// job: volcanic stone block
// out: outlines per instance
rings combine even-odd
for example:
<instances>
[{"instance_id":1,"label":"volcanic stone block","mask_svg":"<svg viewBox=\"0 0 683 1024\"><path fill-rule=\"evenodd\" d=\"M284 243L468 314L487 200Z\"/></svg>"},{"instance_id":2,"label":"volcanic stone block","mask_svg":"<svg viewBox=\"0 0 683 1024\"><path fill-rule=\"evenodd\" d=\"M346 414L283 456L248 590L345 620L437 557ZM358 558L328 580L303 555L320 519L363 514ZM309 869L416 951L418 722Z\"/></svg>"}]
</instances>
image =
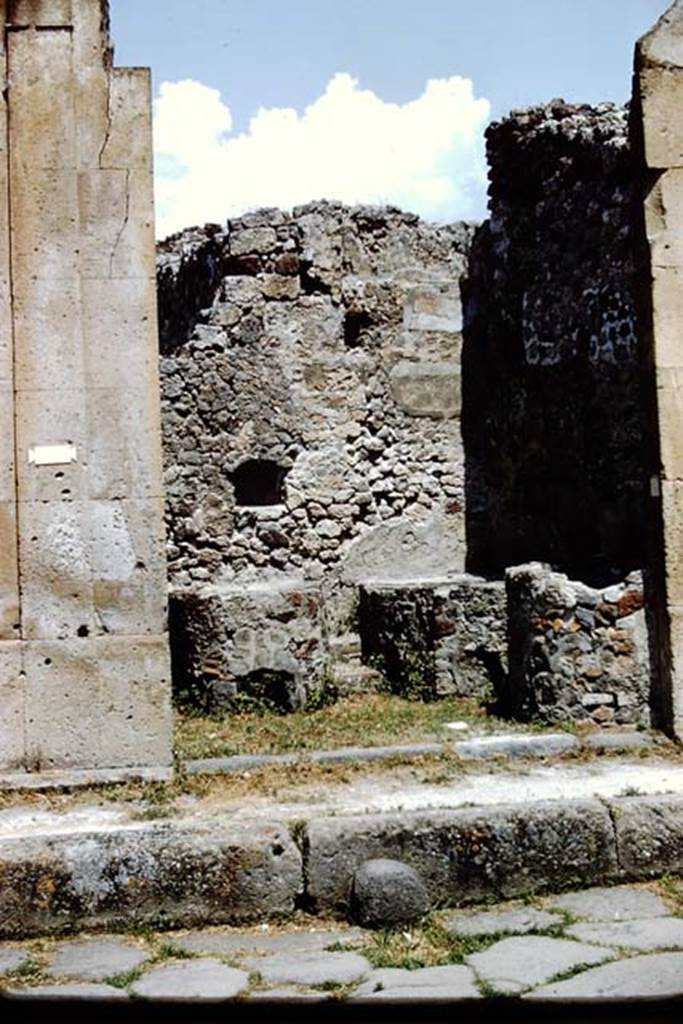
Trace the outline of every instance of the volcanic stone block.
<instances>
[{"instance_id":1,"label":"volcanic stone block","mask_svg":"<svg viewBox=\"0 0 683 1024\"><path fill-rule=\"evenodd\" d=\"M213 585L186 591L175 591L171 596L171 612L175 687L192 693L201 704L216 708L234 706L236 695L242 695L285 711L297 710L321 688L325 678L326 660L319 588L299 582L286 581L280 584L248 588Z\"/></svg>"},{"instance_id":2,"label":"volcanic stone block","mask_svg":"<svg viewBox=\"0 0 683 1024\"><path fill-rule=\"evenodd\" d=\"M539 719L547 722L578 721L633 723L649 721L649 655L643 608L644 598L640 574L634 574L623 583L599 590L575 583L536 562L508 570L506 576L509 628L509 678L503 699L506 712L522 720Z\"/></svg>"},{"instance_id":3,"label":"volcanic stone block","mask_svg":"<svg viewBox=\"0 0 683 1024\"><path fill-rule=\"evenodd\" d=\"M366 862L354 873L351 902L351 915L356 922L364 927L391 928L416 922L430 910L430 902L424 884L418 873L410 866L400 861L378 858Z\"/></svg>"},{"instance_id":4,"label":"volcanic stone block","mask_svg":"<svg viewBox=\"0 0 683 1024\"><path fill-rule=\"evenodd\" d=\"M121 928L129 932L133 926L192 927L210 923L239 923L291 914L303 883L300 854L283 824L250 822L242 825L213 822L210 828L194 829L178 825L153 823L100 832L60 833L0 840L0 937L18 938L57 933L77 923L82 930Z\"/></svg>"},{"instance_id":5,"label":"volcanic stone block","mask_svg":"<svg viewBox=\"0 0 683 1024\"><path fill-rule=\"evenodd\" d=\"M364 861L380 857L402 860L418 871L435 906L462 906L492 896L506 899L583 883L588 879L599 882L616 877L617 867L613 827L608 810L598 801L588 800L490 808L313 819L306 829L308 896L319 911L348 912L353 875Z\"/></svg>"}]
</instances>

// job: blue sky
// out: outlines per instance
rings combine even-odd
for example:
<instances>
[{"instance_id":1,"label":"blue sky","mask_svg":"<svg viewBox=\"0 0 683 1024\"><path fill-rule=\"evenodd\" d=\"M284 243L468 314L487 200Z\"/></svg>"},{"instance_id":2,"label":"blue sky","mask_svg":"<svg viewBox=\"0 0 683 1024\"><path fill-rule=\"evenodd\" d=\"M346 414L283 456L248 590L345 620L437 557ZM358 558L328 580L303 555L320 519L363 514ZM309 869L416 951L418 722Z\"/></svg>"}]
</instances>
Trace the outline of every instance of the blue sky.
<instances>
[{"instance_id":1,"label":"blue sky","mask_svg":"<svg viewBox=\"0 0 683 1024\"><path fill-rule=\"evenodd\" d=\"M157 97L157 207L161 235L191 222L222 218L254 205L287 205L324 195L349 201L395 201L435 220L484 215L485 175L481 137L485 124L512 109L561 96L572 102L627 101L634 42L667 7L664 0L288 0L111 0L117 65L151 65Z\"/></svg>"}]
</instances>

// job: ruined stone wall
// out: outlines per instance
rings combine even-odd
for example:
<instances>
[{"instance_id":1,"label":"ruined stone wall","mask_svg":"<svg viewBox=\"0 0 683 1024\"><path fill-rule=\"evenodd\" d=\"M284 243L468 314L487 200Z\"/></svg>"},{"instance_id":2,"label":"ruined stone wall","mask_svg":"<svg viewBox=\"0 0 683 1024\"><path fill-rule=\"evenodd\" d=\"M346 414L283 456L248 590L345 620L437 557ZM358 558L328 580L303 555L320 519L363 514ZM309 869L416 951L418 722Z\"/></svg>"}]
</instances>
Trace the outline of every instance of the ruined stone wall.
<instances>
[{"instance_id":1,"label":"ruined stone wall","mask_svg":"<svg viewBox=\"0 0 683 1024\"><path fill-rule=\"evenodd\" d=\"M535 559L547 562L577 578L604 584L644 565L644 467L640 353L635 323L632 236L635 168L628 139L627 110L609 105L576 107L557 102L515 114L488 129L491 218L480 230L474 246L466 306L465 349L463 359L463 429L467 458L468 568L500 576L505 567Z\"/></svg>"},{"instance_id":2,"label":"ruined stone wall","mask_svg":"<svg viewBox=\"0 0 683 1024\"><path fill-rule=\"evenodd\" d=\"M473 230L464 225L435 228L395 209L346 208L338 204L315 203L293 212L262 211L218 227L188 231L161 244L158 262L162 392L171 581L179 614L177 628L195 630L191 646L209 650L196 636L196 613L183 615L183 596L204 589L207 601L222 603L228 631L219 649L200 656L189 675L203 675L202 662L219 681L247 675L250 670L301 665L320 675L323 640L307 628L282 662L282 629L266 657L267 631L255 625L272 599L279 603L284 588L297 608L310 603L312 582L325 609L323 632L329 639L355 629L356 585L360 580L462 573L465 559L465 481L460 429L461 281ZM253 596L250 623L241 591Z\"/></svg>"}]
</instances>

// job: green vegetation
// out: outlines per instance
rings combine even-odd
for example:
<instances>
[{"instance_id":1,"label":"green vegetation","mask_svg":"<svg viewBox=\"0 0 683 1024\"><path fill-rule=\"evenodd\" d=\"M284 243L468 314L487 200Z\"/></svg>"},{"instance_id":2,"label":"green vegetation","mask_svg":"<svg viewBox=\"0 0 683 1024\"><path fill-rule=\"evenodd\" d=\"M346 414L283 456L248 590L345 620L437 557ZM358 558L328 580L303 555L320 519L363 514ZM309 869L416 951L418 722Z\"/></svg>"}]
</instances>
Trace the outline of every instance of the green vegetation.
<instances>
[{"instance_id":1,"label":"green vegetation","mask_svg":"<svg viewBox=\"0 0 683 1024\"><path fill-rule=\"evenodd\" d=\"M311 710L295 712L285 715L260 708L219 717L178 712L176 716L176 748L179 759L203 758L258 753L275 754L354 746L377 746L432 741L442 737L443 724L453 720L464 720L481 726L486 723L486 715L477 701L453 698L427 703L394 696L373 694L355 696Z\"/></svg>"}]
</instances>

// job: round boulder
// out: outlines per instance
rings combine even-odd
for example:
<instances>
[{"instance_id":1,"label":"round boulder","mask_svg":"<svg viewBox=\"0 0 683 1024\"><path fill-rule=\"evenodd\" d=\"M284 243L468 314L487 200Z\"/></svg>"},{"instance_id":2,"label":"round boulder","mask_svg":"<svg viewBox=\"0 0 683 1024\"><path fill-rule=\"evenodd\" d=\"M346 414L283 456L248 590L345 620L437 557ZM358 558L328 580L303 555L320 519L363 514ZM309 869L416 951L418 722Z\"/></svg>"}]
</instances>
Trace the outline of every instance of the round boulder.
<instances>
[{"instance_id":1,"label":"round boulder","mask_svg":"<svg viewBox=\"0 0 683 1024\"><path fill-rule=\"evenodd\" d=\"M361 926L372 928L388 928L411 924L423 917L430 910L430 900L424 884L418 873L410 866L400 861L380 858L366 861L356 870L353 880L351 899L351 916Z\"/></svg>"}]
</instances>

